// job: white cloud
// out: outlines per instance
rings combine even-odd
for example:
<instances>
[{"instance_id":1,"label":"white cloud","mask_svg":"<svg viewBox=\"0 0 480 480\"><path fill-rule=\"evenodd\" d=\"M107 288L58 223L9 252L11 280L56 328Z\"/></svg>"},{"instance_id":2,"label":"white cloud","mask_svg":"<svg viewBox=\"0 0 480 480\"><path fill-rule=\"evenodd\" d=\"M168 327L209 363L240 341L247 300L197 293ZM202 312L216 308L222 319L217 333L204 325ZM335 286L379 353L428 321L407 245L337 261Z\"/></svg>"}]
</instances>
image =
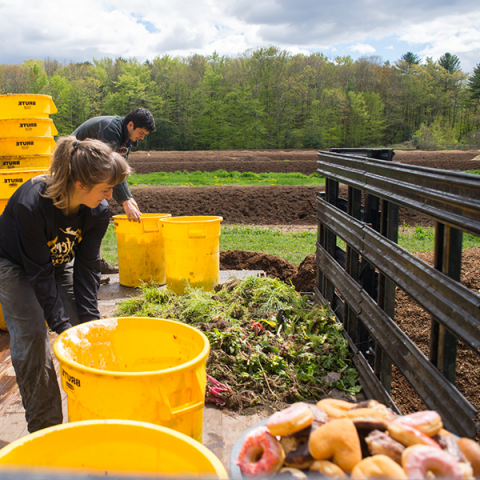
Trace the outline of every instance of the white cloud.
<instances>
[{"instance_id":1,"label":"white cloud","mask_svg":"<svg viewBox=\"0 0 480 480\"><path fill-rule=\"evenodd\" d=\"M376 49L370 45L366 44L358 43L349 47L348 46L348 50L362 54L375 53Z\"/></svg>"},{"instance_id":2,"label":"white cloud","mask_svg":"<svg viewBox=\"0 0 480 480\"><path fill-rule=\"evenodd\" d=\"M195 53L207 55L216 51L223 55L236 55L250 48L273 45L294 53L346 50L360 54L371 54L382 48L392 52L399 47L397 40L419 55L438 57L448 51L459 56L464 68L472 68L480 59L480 8L477 0L456 0L455 4L433 0L405 0L401 4L392 0L344 0L340 3L311 0L265 0L225 2L218 0L146 0L134 3L130 0L83 0L74 3L66 0L0 0L0 63L19 63L28 58L82 61L105 57L135 57L140 61L162 55L187 56ZM379 42L386 38L389 46L380 47Z\"/></svg>"}]
</instances>

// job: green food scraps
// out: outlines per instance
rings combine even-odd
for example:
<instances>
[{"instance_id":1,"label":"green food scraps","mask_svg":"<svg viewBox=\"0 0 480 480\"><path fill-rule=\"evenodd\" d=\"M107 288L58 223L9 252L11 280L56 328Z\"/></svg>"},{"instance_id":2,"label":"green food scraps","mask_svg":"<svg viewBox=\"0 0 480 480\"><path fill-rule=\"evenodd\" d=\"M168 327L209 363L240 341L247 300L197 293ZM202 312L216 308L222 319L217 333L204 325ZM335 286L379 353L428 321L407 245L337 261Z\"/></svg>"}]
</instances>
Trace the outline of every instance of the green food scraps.
<instances>
[{"instance_id":1,"label":"green food scraps","mask_svg":"<svg viewBox=\"0 0 480 480\"><path fill-rule=\"evenodd\" d=\"M249 277L242 281L235 279L217 287L215 292L206 292L200 289L188 288L185 295L180 296L171 291L147 284L142 286L142 295L119 303L116 314L120 316L145 316L176 320L193 326L204 332L210 341L211 350L207 365L208 384L207 389L207 401L211 401L237 411L261 406L277 410L290 403L301 401L315 401L323 397L333 388L354 394L359 392L358 373L353 364L347 342L342 334L343 327L335 319L329 307L315 304L307 297L299 295L294 288L277 279L269 277Z\"/></svg>"}]
</instances>

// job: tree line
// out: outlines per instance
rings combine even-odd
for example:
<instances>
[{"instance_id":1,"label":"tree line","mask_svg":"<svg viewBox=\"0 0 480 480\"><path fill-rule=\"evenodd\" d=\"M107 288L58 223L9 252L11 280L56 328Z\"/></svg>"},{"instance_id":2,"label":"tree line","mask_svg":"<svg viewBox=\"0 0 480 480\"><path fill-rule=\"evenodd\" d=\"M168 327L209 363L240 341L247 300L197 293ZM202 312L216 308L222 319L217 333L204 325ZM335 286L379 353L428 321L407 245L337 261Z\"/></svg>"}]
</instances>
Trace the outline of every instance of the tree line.
<instances>
[{"instance_id":1,"label":"tree line","mask_svg":"<svg viewBox=\"0 0 480 480\"><path fill-rule=\"evenodd\" d=\"M166 55L141 63L135 59L105 58L91 62L62 64L55 60L28 60L19 65L0 64L0 93L35 93L51 95L59 111L52 117L60 135L67 135L88 118L100 115L125 115L134 108L145 107L153 113L158 130L146 138L139 148L184 150L221 149L365 147L388 146L408 142L420 148L480 144L480 63L469 76L461 70L459 58L446 52L438 61L429 58L422 64L418 56L409 51L393 64L377 56L367 56L354 60L348 56L330 60L321 53L293 55L274 46L247 51L235 57L222 56L215 52L208 56L173 57Z\"/></svg>"}]
</instances>

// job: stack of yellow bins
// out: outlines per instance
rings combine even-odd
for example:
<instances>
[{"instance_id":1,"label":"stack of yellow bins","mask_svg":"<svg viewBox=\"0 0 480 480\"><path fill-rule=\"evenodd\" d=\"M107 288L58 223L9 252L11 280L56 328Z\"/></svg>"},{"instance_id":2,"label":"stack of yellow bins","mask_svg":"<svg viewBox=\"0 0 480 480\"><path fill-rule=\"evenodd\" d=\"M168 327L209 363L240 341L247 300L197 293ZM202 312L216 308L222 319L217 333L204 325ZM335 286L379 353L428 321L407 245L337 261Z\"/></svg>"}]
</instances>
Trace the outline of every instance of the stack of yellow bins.
<instances>
[{"instance_id":1,"label":"stack of yellow bins","mask_svg":"<svg viewBox=\"0 0 480 480\"><path fill-rule=\"evenodd\" d=\"M47 95L27 94L8 94L0 96L0 214L2 214L9 199L17 189L21 185L33 177L46 173L51 163L51 155L55 145L54 136L58 133L49 115L58 112L51 97ZM0 329L6 329L0 305Z\"/></svg>"}]
</instances>

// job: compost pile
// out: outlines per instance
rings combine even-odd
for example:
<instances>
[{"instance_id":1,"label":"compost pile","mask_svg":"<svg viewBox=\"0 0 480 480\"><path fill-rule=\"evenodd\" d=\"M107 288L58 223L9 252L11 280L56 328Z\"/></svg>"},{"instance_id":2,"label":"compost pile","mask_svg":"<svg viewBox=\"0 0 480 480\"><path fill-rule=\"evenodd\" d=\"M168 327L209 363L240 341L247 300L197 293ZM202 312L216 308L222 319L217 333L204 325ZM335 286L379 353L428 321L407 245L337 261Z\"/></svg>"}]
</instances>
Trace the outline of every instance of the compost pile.
<instances>
[{"instance_id":1,"label":"compost pile","mask_svg":"<svg viewBox=\"0 0 480 480\"><path fill-rule=\"evenodd\" d=\"M211 349L207 364L207 384L206 400L235 411L249 413L261 407L272 413L294 402L303 401L317 401L329 393L333 388L354 394L362 388L357 384L358 374L353 365L347 343L342 334L342 326L335 321L333 314L327 307L313 304L309 297L300 295L294 288L275 278L254 276L241 280L235 279L217 287L215 292L206 292L200 289L188 289L185 295L180 296L169 290L159 289L153 285L143 285L141 296L125 300L117 305L117 314L128 316L146 316L176 320L193 326L204 332L209 340Z\"/></svg>"}]
</instances>

